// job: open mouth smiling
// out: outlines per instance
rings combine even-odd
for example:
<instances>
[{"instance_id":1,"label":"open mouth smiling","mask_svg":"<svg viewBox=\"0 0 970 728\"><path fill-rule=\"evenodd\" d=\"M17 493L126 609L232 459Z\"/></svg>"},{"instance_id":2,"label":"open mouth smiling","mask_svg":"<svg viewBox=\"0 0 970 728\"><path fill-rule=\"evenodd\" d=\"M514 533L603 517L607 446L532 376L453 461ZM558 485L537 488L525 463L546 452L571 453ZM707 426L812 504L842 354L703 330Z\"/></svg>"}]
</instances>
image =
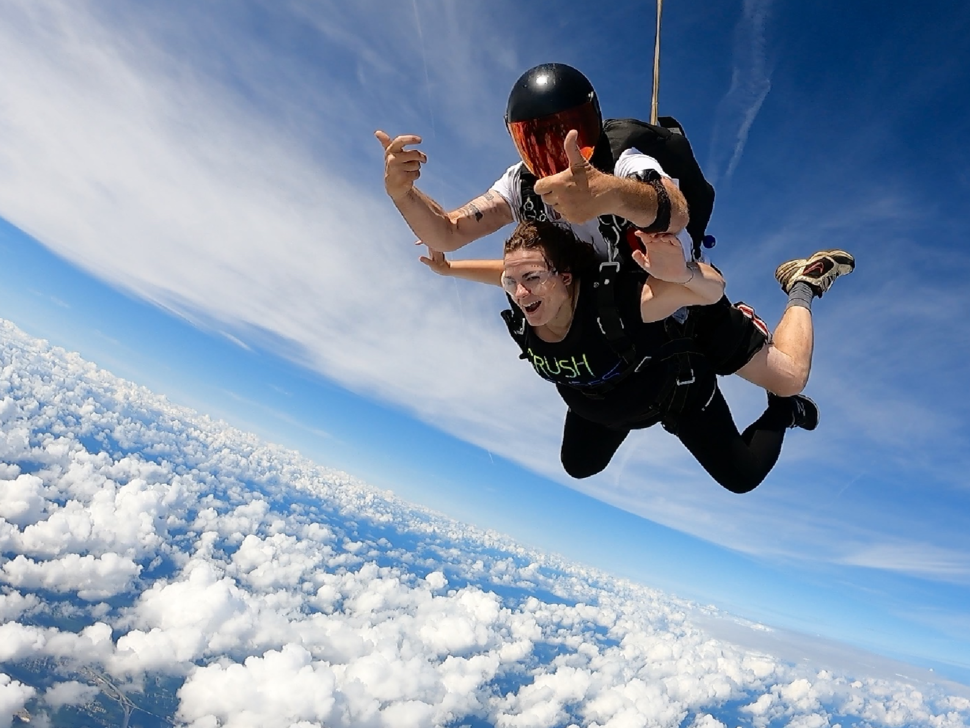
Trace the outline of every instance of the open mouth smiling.
<instances>
[{"instance_id":1,"label":"open mouth smiling","mask_svg":"<svg viewBox=\"0 0 970 728\"><path fill-rule=\"evenodd\" d=\"M530 304L522 306L524 312L528 314L534 313L538 308L541 304L541 301L536 301Z\"/></svg>"}]
</instances>

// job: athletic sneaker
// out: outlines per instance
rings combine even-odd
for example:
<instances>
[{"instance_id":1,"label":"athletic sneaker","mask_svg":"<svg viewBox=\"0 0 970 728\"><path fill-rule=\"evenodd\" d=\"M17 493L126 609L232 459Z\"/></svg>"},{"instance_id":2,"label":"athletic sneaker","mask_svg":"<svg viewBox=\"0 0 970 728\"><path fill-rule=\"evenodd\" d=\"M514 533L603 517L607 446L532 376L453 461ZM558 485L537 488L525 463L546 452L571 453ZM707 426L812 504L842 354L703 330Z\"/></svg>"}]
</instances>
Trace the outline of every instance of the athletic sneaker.
<instances>
[{"instance_id":1,"label":"athletic sneaker","mask_svg":"<svg viewBox=\"0 0 970 728\"><path fill-rule=\"evenodd\" d=\"M789 397L781 397L768 392L769 406L778 406L787 405L790 409L792 420L788 428L798 428L810 431L816 429L819 421L819 409L815 402L808 397L800 394Z\"/></svg>"},{"instance_id":2,"label":"athletic sneaker","mask_svg":"<svg viewBox=\"0 0 970 728\"><path fill-rule=\"evenodd\" d=\"M829 289L836 278L851 273L855 265L854 257L850 253L840 250L826 250L817 252L808 258L791 260L779 265L775 272L775 276L785 293L789 293L793 285L798 282L804 282L812 288L816 296L820 297Z\"/></svg>"}]
</instances>

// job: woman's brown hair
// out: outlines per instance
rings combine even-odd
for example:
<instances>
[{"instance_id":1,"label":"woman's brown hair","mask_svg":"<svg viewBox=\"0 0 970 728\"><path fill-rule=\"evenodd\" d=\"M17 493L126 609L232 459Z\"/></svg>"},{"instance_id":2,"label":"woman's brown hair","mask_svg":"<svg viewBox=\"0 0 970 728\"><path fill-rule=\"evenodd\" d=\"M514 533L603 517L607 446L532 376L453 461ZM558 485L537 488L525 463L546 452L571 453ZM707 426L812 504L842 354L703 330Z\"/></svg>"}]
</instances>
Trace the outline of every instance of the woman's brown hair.
<instances>
[{"instance_id":1,"label":"woman's brown hair","mask_svg":"<svg viewBox=\"0 0 970 728\"><path fill-rule=\"evenodd\" d=\"M595 272L597 265L597 257L592 245L579 240L568 228L546 221L541 222L530 221L519 223L504 245L504 256L518 249L540 250L551 268L560 273L569 272L578 277Z\"/></svg>"}]
</instances>

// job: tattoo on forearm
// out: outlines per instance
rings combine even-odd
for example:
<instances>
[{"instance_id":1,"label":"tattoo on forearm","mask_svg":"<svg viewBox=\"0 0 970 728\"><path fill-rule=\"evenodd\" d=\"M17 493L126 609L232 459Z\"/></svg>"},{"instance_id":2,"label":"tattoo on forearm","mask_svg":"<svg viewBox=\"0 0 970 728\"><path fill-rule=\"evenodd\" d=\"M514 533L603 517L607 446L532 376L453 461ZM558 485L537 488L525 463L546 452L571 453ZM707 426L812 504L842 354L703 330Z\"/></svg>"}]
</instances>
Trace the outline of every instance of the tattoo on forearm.
<instances>
[{"instance_id":1,"label":"tattoo on forearm","mask_svg":"<svg viewBox=\"0 0 970 728\"><path fill-rule=\"evenodd\" d=\"M461 213L462 217L468 217L475 216L475 222L480 222L485 215L475 203L478 201L487 202L491 202L493 193L490 191L479 197L477 197L459 210Z\"/></svg>"},{"instance_id":2,"label":"tattoo on forearm","mask_svg":"<svg viewBox=\"0 0 970 728\"><path fill-rule=\"evenodd\" d=\"M474 201L468 203L460 209L460 211L463 217L468 217L474 215L475 220L479 221L483 219L483 214L479 208L475 205Z\"/></svg>"},{"instance_id":3,"label":"tattoo on forearm","mask_svg":"<svg viewBox=\"0 0 970 728\"><path fill-rule=\"evenodd\" d=\"M474 216L476 222L481 221L484 216L483 212L475 202L480 202L491 203L499 196L493 191L489 191L472 201L468 203L459 210L463 217L467 217Z\"/></svg>"}]
</instances>

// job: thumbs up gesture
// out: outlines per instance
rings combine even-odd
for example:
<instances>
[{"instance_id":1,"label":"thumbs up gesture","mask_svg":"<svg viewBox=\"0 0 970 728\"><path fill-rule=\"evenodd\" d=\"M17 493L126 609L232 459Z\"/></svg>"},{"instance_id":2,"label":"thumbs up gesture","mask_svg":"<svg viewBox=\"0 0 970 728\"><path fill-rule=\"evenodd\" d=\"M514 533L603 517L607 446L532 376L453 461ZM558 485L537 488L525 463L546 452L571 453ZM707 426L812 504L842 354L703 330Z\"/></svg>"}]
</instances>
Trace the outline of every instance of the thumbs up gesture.
<instances>
[{"instance_id":1,"label":"thumbs up gesture","mask_svg":"<svg viewBox=\"0 0 970 728\"><path fill-rule=\"evenodd\" d=\"M570 223L583 223L602 214L607 214L607 201L605 197L608 192L608 180L611 176L598 171L583 155L578 144L578 131L570 130L564 139L564 150L569 163L569 169L537 181L534 187L535 192L541 196L543 200Z\"/></svg>"}]
</instances>

